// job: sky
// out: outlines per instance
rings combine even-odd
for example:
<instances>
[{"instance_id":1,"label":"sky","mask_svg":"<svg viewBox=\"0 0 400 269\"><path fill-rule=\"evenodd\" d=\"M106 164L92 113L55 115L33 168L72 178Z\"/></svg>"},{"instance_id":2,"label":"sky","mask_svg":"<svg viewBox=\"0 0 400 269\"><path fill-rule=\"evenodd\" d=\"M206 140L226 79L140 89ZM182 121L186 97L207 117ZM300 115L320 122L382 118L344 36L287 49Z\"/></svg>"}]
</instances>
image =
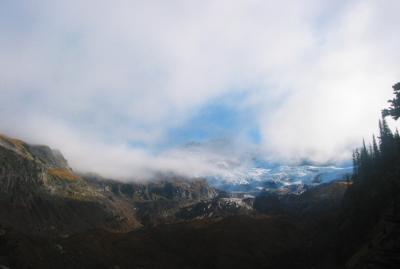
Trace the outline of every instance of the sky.
<instances>
[{"instance_id":1,"label":"sky","mask_svg":"<svg viewBox=\"0 0 400 269\"><path fill-rule=\"evenodd\" d=\"M349 159L352 149L376 132L380 112L392 95L391 86L400 80L399 52L400 42L399 1L350 0L346 1L328 0L279 1L259 0L167 0L101 0L1 0L0 5L0 132L32 143L47 144L62 151L74 169L95 172L108 176L127 178L149 177L156 172L172 172L192 176L220 173L223 169L215 160L241 164L246 157L253 154L275 162L292 163L306 159L316 162L337 162ZM205 144L202 150L193 150L193 143Z\"/></svg>"}]
</instances>

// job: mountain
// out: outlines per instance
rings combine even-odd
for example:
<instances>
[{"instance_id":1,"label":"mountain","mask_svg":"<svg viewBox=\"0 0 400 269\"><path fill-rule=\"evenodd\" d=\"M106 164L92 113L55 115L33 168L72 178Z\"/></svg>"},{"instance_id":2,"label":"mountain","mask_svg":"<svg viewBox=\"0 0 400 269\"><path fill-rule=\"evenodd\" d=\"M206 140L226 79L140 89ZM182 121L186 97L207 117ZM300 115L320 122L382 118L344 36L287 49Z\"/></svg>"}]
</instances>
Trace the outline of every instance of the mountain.
<instances>
[{"instance_id":1,"label":"mountain","mask_svg":"<svg viewBox=\"0 0 400 269\"><path fill-rule=\"evenodd\" d=\"M291 193L300 193L310 187L336 180L340 180L351 176L353 170L353 166L336 166L332 165L328 166L308 165L280 165L263 162L261 163L252 162L250 166L238 168L233 167L224 175L207 177L211 186L225 191L242 192L255 194L264 191Z\"/></svg>"},{"instance_id":2,"label":"mountain","mask_svg":"<svg viewBox=\"0 0 400 269\"><path fill-rule=\"evenodd\" d=\"M137 229L147 222L156 222L155 219L165 219L167 215L173 215L180 207L202 199L209 199L217 196L216 191L208 186L204 180L194 180L190 181L178 178L165 179L161 178L147 184L133 183L124 183L90 175L82 175L72 170L61 153L46 146L30 145L20 140L0 135L0 227L8 227L28 233L51 233L56 235L79 232L97 228L113 231L123 232Z\"/></svg>"},{"instance_id":3,"label":"mountain","mask_svg":"<svg viewBox=\"0 0 400 269\"><path fill-rule=\"evenodd\" d=\"M255 148L251 148L247 145L241 145L229 140L222 139L203 142L193 142L186 144L180 148L176 154L181 154L197 161L209 168L205 171L202 171L202 176L207 179L211 186L220 190L230 192L240 192L255 195L260 192L267 191L285 193L300 193L311 187L336 180L340 180L344 178L350 178L353 172L353 168L352 164L345 163L337 164L318 164L305 160L299 163L285 164L269 161Z\"/></svg>"},{"instance_id":4,"label":"mountain","mask_svg":"<svg viewBox=\"0 0 400 269\"><path fill-rule=\"evenodd\" d=\"M399 261L398 256L399 222L399 198L394 190L397 201L386 195L389 186L378 182L354 183L350 180L333 180L347 174L350 168L327 166L320 167L307 164L296 166L257 164L249 170L240 170L247 176L236 181L227 180L228 187L218 189L208 185L213 179L158 175L148 182L126 182L105 178L95 174L82 174L71 169L61 152L46 146L31 145L20 140L0 135L0 268L252 268L345 268L355 269L368 268L397 268ZM215 182L224 182L222 177ZM386 177L393 178L390 172Z\"/></svg>"},{"instance_id":5,"label":"mountain","mask_svg":"<svg viewBox=\"0 0 400 269\"><path fill-rule=\"evenodd\" d=\"M0 178L0 226L9 227L31 233L63 233L76 232L94 228L102 228L114 231L126 231L137 228L140 224L135 215L132 206L121 200L111 200L105 195L99 192L79 175L72 170L60 152L45 146L30 145L22 141L4 136L0 136L0 161L1 165Z\"/></svg>"}]
</instances>

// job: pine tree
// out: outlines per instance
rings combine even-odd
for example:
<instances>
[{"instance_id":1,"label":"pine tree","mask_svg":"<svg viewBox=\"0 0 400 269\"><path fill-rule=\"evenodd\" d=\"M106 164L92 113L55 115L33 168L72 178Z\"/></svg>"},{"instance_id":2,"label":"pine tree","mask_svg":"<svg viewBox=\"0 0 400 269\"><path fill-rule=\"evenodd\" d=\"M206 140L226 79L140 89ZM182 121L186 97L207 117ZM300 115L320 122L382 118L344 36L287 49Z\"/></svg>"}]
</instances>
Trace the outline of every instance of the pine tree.
<instances>
[{"instance_id":1,"label":"pine tree","mask_svg":"<svg viewBox=\"0 0 400 269\"><path fill-rule=\"evenodd\" d=\"M388 137L392 138L393 136L393 134L388 125L385 117L383 117L382 120L382 126L384 134Z\"/></svg>"},{"instance_id":2,"label":"pine tree","mask_svg":"<svg viewBox=\"0 0 400 269\"><path fill-rule=\"evenodd\" d=\"M372 145L372 152L373 150L372 155L374 160L377 161L380 159L380 153L378 145L376 139L375 135L373 135L372 142L373 140Z\"/></svg>"},{"instance_id":3,"label":"pine tree","mask_svg":"<svg viewBox=\"0 0 400 269\"><path fill-rule=\"evenodd\" d=\"M391 104L389 108L382 111L384 117L385 116L392 116L396 121L399 117L400 119L400 82L398 83L397 83L392 87L395 96L396 97L388 101Z\"/></svg>"},{"instance_id":4,"label":"pine tree","mask_svg":"<svg viewBox=\"0 0 400 269\"><path fill-rule=\"evenodd\" d=\"M368 153L367 147L366 146L364 138L363 140L363 144L361 152L361 157L363 158L367 158L369 154Z\"/></svg>"},{"instance_id":5,"label":"pine tree","mask_svg":"<svg viewBox=\"0 0 400 269\"><path fill-rule=\"evenodd\" d=\"M389 127L385 118L386 117L382 117L382 119L379 124L380 134L380 138L379 136L380 142L380 151L383 158L387 158L390 157L393 150L394 144L394 137L392 132Z\"/></svg>"},{"instance_id":6,"label":"pine tree","mask_svg":"<svg viewBox=\"0 0 400 269\"><path fill-rule=\"evenodd\" d=\"M361 148L357 149L353 152L354 175L353 177L355 181L357 181L374 177L378 178L394 167L399 167L397 168L400 174L400 135L398 129L394 134L391 130L385 117L390 115L395 119L400 118L400 83L393 86L395 96L394 100L390 100L391 108L383 110L382 117L379 121L379 133L378 140L373 134L372 139L372 144L367 147L364 140Z\"/></svg>"}]
</instances>

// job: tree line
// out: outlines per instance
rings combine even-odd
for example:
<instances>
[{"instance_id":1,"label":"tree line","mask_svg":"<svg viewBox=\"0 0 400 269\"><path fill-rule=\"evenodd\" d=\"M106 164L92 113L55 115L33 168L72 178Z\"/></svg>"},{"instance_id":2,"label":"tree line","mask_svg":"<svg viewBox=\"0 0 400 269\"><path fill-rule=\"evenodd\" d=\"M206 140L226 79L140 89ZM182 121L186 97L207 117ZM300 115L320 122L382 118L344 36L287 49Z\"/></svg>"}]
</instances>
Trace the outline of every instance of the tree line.
<instances>
[{"instance_id":1,"label":"tree line","mask_svg":"<svg viewBox=\"0 0 400 269\"><path fill-rule=\"evenodd\" d=\"M386 118L389 116L396 120L400 118L400 83L396 83L393 87L395 97L391 100L387 101L390 103L390 107L382 111L382 117L379 121L379 136L372 135L372 142L367 146L364 140L362 146L363 147L356 149L353 153L353 163L354 167L353 180L354 184L363 184L359 181L365 181L372 180L390 172L394 173L398 176L400 176L400 138L399 131L392 132L392 131L388 125Z\"/></svg>"},{"instance_id":2,"label":"tree line","mask_svg":"<svg viewBox=\"0 0 400 269\"><path fill-rule=\"evenodd\" d=\"M348 258L366 242L368 234L390 208L395 209L400 217L400 136L397 130L393 132L388 125L387 121L387 117L392 117L396 120L400 118L400 82L393 86L395 97L391 100L389 100L390 106L382 111L382 117L379 121L379 132L378 136L372 135L372 142L368 145L363 141L362 146L353 152L354 173L351 178L351 183L345 194L342 205L341 215L339 219L340 227L340 248L343 256Z\"/></svg>"}]
</instances>

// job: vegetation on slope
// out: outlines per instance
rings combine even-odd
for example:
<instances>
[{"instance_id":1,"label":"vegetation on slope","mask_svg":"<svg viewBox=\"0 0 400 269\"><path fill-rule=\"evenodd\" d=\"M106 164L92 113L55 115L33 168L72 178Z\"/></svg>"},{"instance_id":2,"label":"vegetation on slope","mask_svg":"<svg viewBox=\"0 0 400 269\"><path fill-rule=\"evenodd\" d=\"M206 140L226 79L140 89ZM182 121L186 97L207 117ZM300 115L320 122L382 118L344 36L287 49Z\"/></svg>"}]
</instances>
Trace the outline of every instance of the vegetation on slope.
<instances>
[{"instance_id":1,"label":"vegetation on slope","mask_svg":"<svg viewBox=\"0 0 400 269\"><path fill-rule=\"evenodd\" d=\"M382 118L379 122L379 137L372 136L372 142L368 147L364 141L361 148L354 151L353 157L354 167L354 173L352 178L353 184L346 194L344 200L342 214L340 221L340 225L342 240L342 247L341 249L343 258L347 259L355 253L358 258L357 262L353 260L351 268L364 268L365 265L369 268L383 268L392 264L400 265L400 259L388 264L378 266L377 263L387 263L389 258L377 258L376 253L368 252L360 256L358 251L368 245L369 249L380 248L380 253L386 253L393 252L400 256L400 248L390 247L388 249L380 247L376 238L380 236L379 233L385 234L382 238L395 244L399 244L400 237L389 235L388 231L400 228L400 136L397 130L393 133L386 121L386 116L391 116L397 120L400 115L400 82L393 86L396 97L389 101L392 106L388 109L383 110ZM390 214L390 220L387 218ZM373 261L377 259L379 262Z\"/></svg>"},{"instance_id":2,"label":"vegetation on slope","mask_svg":"<svg viewBox=\"0 0 400 269\"><path fill-rule=\"evenodd\" d=\"M78 180L76 179L80 178L76 175L70 170L63 168L49 168L47 171L49 175L58 179L72 181Z\"/></svg>"}]
</instances>

